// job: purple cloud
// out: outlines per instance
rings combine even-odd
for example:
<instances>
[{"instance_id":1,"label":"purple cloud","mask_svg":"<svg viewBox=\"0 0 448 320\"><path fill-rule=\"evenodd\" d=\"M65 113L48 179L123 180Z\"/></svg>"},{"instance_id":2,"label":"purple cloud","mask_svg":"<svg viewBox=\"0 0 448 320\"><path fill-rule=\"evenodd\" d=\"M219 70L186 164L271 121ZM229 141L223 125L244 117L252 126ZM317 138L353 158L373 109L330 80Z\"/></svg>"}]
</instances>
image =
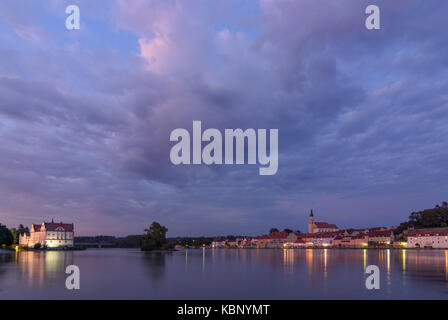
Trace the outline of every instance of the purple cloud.
<instances>
[{"instance_id":1,"label":"purple cloud","mask_svg":"<svg viewBox=\"0 0 448 320\"><path fill-rule=\"evenodd\" d=\"M0 4L0 96L0 221L9 225L28 224L53 217L75 223L81 234L105 233L124 234L141 232L154 219L168 226L170 235L205 234L259 234L274 226L305 230L308 209L313 206L319 216L343 227L396 224L405 219L410 211L429 207L445 199L447 150L447 35L443 31L446 5L435 1L376 1L382 12L382 30L369 32L364 27L366 1L258 1L249 6L243 1L194 1L116 1L110 2L80 2L84 24L78 34L64 30L64 3L52 2L38 9L20 1L13 5ZM173 166L169 159L169 133L176 128L191 129L192 120L201 120L207 128L279 128L279 170L276 176L260 177L256 166Z\"/></svg>"}]
</instances>

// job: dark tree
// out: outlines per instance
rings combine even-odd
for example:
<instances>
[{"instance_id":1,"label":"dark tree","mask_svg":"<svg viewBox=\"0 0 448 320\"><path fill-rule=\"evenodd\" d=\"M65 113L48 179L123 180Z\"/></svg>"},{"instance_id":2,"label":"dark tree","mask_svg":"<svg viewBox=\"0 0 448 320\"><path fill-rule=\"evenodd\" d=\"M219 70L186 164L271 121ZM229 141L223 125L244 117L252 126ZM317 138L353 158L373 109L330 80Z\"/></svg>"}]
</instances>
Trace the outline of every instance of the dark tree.
<instances>
[{"instance_id":1,"label":"dark tree","mask_svg":"<svg viewBox=\"0 0 448 320\"><path fill-rule=\"evenodd\" d=\"M0 245L6 245L8 246L14 243L14 237L11 231L5 226L1 224L0 225Z\"/></svg>"},{"instance_id":2,"label":"dark tree","mask_svg":"<svg viewBox=\"0 0 448 320\"><path fill-rule=\"evenodd\" d=\"M412 222L416 222L419 218L420 217L419 213L415 212L412 212L410 216L409 217L409 221Z\"/></svg>"},{"instance_id":3,"label":"dark tree","mask_svg":"<svg viewBox=\"0 0 448 320\"><path fill-rule=\"evenodd\" d=\"M24 227L23 224L20 224L17 230L18 230L18 234L21 235L28 233L29 233L29 229L28 227Z\"/></svg>"},{"instance_id":4,"label":"dark tree","mask_svg":"<svg viewBox=\"0 0 448 320\"><path fill-rule=\"evenodd\" d=\"M11 230L10 228L10 231L13 236L13 244L18 244L19 242L19 234L17 229L16 228L12 228Z\"/></svg>"},{"instance_id":5,"label":"dark tree","mask_svg":"<svg viewBox=\"0 0 448 320\"><path fill-rule=\"evenodd\" d=\"M288 234L293 233L293 230L289 229L285 228L287 229L282 230Z\"/></svg>"},{"instance_id":6,"label":"dark tree","mask_svg":"<svg viewBox=\"0 0 448 320\"><path fill-rule=\"evenodd\" d=\"M165 248L167 243L166 236L167 228L163 226L156 222L153 222L149 229L145 229L146 234L143 237L141 250L146 251L159 250Z\"/></svg>"},{"instance_id":7,"label":"dark tree","mask_svg":"<svg viewBox=\"0 0 448 320\"><path fill-rule=\"evenodd\" d=\"M397 235L410 228L420 229L423 228L448 227L448 203L444 200L441 205L437 205L431 209L426 209L422 211L414 212L411 213L407 222L402 222L399 226L394 232Z\"/></svg>"},{"instance_id":8,"label":"dark tree","mask_svg":"<svg viewBox=\"0 0 448 320\"><path fill-rule=\"evenodd\" d=\"M11 232L7 227L1 224L0 225L0 246L3 245L9 246L13 244L14 240L13 234Z\"/></svg>"},{"instance_id":9,"label":"dark tree","mask_svg":"<svg viewBox=\"0 0 448 320\"><path fill-rule=\"evenodd\" d=\"M276 228L271 228L269 232L270 234L275 232L279 232L280 231Z\"/></svg>"}]
</instances>

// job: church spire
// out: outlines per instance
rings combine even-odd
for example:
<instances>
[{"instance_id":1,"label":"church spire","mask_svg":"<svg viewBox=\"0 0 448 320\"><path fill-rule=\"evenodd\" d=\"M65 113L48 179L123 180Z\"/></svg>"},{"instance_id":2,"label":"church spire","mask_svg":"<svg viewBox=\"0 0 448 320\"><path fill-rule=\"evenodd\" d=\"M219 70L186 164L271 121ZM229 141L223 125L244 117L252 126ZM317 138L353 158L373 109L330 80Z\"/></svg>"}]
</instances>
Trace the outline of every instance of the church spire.
<instances>
[{"instance_id":1,"label":"church spire","mask_svg":"<svg viewBox=\"0 0 448 320\"><path fill-rule=\"evenodd\" d=\"M308 233L314 233L315 226L314 223L314 217L313 210L312 208L310 214L309 218Z\"/></svg>"}]
</instances>

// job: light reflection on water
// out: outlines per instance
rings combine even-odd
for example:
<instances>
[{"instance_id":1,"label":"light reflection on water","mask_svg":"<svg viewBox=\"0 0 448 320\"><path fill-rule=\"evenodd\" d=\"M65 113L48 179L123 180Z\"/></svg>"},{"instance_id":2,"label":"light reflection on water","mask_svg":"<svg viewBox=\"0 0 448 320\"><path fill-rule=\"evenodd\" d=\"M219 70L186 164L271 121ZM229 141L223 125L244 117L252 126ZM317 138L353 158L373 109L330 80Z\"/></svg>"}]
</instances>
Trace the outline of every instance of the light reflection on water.
<instances>
[{"instance_id":1,"label":"light reflection on water","mask_svg":"<svg viewBox=\"0 0 448 320\"><path fill-rule=\"evenodd\" d=\"M191 249L169 253L145 253L131 249L91 249L86 251L62 252L0 252L0 299L16 298L35 299L175 299L374 299L378 298L407 299L448 299L448 250L330 249ZM72 264L79 265L81 272L81 291L70 291L65 289L65 267ZM371 264L378 265L381 273L381 290L366 290L364 269Z\"/></svg>"}]
</instances>

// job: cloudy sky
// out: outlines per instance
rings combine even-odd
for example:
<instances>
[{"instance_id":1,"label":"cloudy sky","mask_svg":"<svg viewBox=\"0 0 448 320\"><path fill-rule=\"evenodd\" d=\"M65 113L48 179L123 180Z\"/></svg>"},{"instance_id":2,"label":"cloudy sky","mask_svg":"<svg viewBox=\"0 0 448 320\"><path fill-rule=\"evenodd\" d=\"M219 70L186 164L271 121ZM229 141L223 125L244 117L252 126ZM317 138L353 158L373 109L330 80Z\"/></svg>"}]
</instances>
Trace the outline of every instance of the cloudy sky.
<instances>
[{"instance_id":1,"label":"cloudy sky","mask_svg":"<svg viewBox=\"0 0 448 320\"><path fill-rule=\"evenodd\" d=\"M59 1L1 0L0 8L0 222L12 227L22 223L28 225L53 218L74 223L79 235L101 234L122 235L139 233L154 220L168 226L170 235L264 234L272 227L306 230L310 207L314 208L316 219L336 223L339 227L390 226L405 220L411 211L427 208L448 199L448 38L446 18L448 2L437 0L397 0L393 1L237 0L109 0ZM177 127L191 130L193 120L200 120L206 128L279 128L279 170L275 176L258 176L258 165L228 166L174 166L170 161L170 132ZM365 7L374 3L381 8L381 30L368 31L365 27ZM81 30L68 31L65 27L65 7L77 3L81 12Z\"/></svg>"}]
</instances>

